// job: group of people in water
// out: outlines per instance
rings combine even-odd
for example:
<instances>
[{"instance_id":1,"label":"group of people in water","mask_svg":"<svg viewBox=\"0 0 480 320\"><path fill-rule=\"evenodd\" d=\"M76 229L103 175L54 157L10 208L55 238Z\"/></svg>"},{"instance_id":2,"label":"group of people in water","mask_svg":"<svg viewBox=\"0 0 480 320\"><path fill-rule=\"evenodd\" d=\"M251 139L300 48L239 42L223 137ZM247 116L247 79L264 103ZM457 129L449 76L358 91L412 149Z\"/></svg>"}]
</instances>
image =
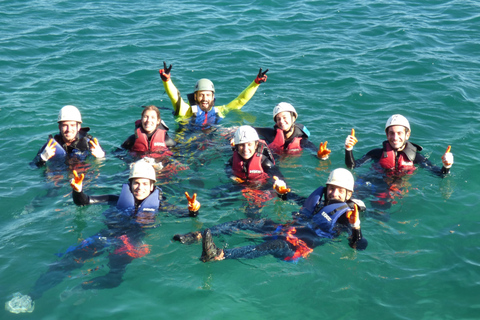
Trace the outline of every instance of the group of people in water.
<instances>
[{"instance_id":1,"label":"group of people in water","mask_svg":"<svg viewBox=\"0 0 480 320\"><path fill-rule=\"evenodd\" d=\"M301 207L288 222L278 222L257 216L248 216L243 219L218 224L206 229L172 235L172 239L183 244L202 242L201 260L205 262L229 259L250 259L270 254L285 261L294 261L309 254L317 246L346 232L349 246L357 250L364 250L369 244L362 234L360 223L360 212L367 210L364 202L353 197L355 184L351 170L371 160L389 176L400 176L412 173L417 166L428 168L440 177L448 174L454 160L449 146L443 157L441 169L434 165L420 153L421 147L409 141L411 130L408 120L400 114L392 115L385 124L386 140L381 148L371 150L359 160L354 159L353 148L358 141L353 128L345 141L345 168L337 168L331 171L325 184L318 187L306 198L297 195L288 188L276 163L278 154L299 154L304 149L312 149L320 160L328 159L330 152L325 141L317 148L309 139L310 133L306 127L296 122L299 113L288 102L279 102L273 110L274 128L255 127L244 125L237 128L230 142L233 151L227 164L234 183L250 187L250 183L270 186L270 191L281 200L292 200ZM6 304L6 309L13 313L33 312L35 303L45 291L57 285L74 270L79 268L89 259L108 252L108 273L82 283L77 289L112 288L119 286L128 263L149 253L149 247L143 243L146 227L153 226L158 211L164 211L188 218L196 218L201 206L196 194L185 193L189 207L184 209L167 203L157 182L158 160L176 156L170 149L177 144L176 138L168 135L169 127L162 121L158 107L148 106L142 110L141 119L136 122L134 133L125 140L121 147L132 154L134 160L130 165L129 176L119 195L87 195L83 189L84 173L72 172L71 185L74 204L80 206L107 202L111 208L104 212L106 228L66 250L37 281L27 296L17 292ZM164 88L171 101L175 117L189 118L191 126L200 130L219 124L229 111L242 108L253 96L260 85L267 80L267 70L260 69L253 82L227 105L215 106L215 87L209 79L198 79L193 93L188 95L188 102L184 101L171 79L172 66L164 63L164 68L159 71ZM97 139L88 134L89 128L82 127L81 112L74 106L68 105L61 108L58 117L59 134L50 137L38 152L32 163L39 168L54 162L63 163L72 161L83 162L90 156L103 159L106 155ZM248 246L226 249L216 247L212 236L231 233L239 230L248 230L263 235L263 242Z\"/></svg>"}]
</instances>

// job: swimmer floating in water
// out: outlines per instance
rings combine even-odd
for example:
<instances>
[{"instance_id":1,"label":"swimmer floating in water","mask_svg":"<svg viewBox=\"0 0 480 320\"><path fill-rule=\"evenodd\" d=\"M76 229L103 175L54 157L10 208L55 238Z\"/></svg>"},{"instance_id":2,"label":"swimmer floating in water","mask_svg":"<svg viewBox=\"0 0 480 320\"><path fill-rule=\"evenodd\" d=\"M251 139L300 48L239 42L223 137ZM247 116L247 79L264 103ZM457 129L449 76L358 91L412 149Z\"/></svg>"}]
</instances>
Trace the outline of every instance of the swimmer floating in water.
<instances>
[{"instance_id":1,"label":"swimmer floating in water","mask_svg":"<svg viewBox=\"0 0 480 320\"><path fill-rule=\"evenodd\" d=\"M310 133L305 126L296 122L298 114L294 107L290 103L284 102L280 102L273 110L273 119L275 123L274 128L255 128L259 135L261 137L266 140L270 149L274 152L279 154L286 153L294 154L298 153L302 150L307 148L317 152L317 156L322 160L327 160L331 151L327 147L328 142L322 143L320 145L318 151L314 144L309 140Z\"/></svg>"},{"instance_id":2,"label":"swimmer floating in water","mask_svg":"<svg viewBox=\"0 0 480 320\"><path fill-rule=\"evenodd\" d=\"M429 160L419 153L424 148L408 141L411 135L411 131L409 122L403 115L395 114L388 119L385 126L385 131L387 140L383 142L383 147L378 149L373 149L366 154L359 160L355 161L353 154L353 147L357 142L354 129L346 139L345 146L345 163L348 168L353 168L358 167L370 160L374 160L389 174L395 175L408 173L412 173L415 169L415 164L428 169L437 175L444 176L449 173L450 168L453 164L453 155L450 151L450 145L447 149L445 153L442 157L443 167L439 168L433 165Z\"/></svg>"},{"instance_id":3,"label":"swimmer floating in water","mask_svg":"<svg viewBox=\"0 0 480 320\"><path fill-rule=\"evenodd\" d=\"M76 158L82 161L90 154L97 158L105 158L105 153L99 144L97 139L88 134L89 128L81 128L82 118L80 112L75 106L67 105L60 110L58 117L59 134L55 135L54 137L50 136L48 141L39 151L32 163L38 167L44 166L48 161L59 160L64 161L72 158Z\"/></svg>"},{"instance_id":4,"label":"swimmer floating in water","mask_svg":"<svg viewBox=\"0 0 480 320\"><path fill-rule=\"evenodd\" d=\"M164 61L164 68L159 71L165 90L171 101L173 106L175 116L186 118L194 117L190 120L197 126L203 127L218 123L230 111L236 109L241 109L253 96L257 90L260 84L266 81L268 69L262 73L261 67L255 80L236 98L226 105L218 106L214 107L215 101L215 88L212 82L207 79L202 79L198 80L193 93L188 95L188 103L184 102L178 90L170 79L172 66L167 67L167 65Z\"/></svg>"},{"instance_id":5,"label":"swimmer floating in water","mask_svg":"<svg viewBox=\"0 0 480 320\"><path fill-rule=\"evenodd\" d=\"M124 184L120 195L111 195L89 196L82 191L84 175L79 175L74 171L75 177L71 180L73 200L78 206L101 203L108 203L115 206L115 210L109 210L105 212L107 228L84 240L79 244L68 248L66 252L60 255L61 259L51 264L47 272L40 277L28 295L15 293L10 301L6 302L6 310L13 313L33 312L35 301L42 296L44 292L60 283L74 270L82 267L85 262L108 251L108 261L109 273L83 282L77 290L113 288L120 285L127 266L135 259L143 257L150 252L149 246L143 243L146 228L154 226L156 215L159 210L177 211L178 215L185 217L196 217L200 208L200 204L196 199L196 193L191 198L187 192L188 210L172 209L172 206L166 206L163 200L161 189L155 186L156 176L154 168L143 159L132 164L128 184Z\"/></svg>"},{"instance_id":6,"label":"swimmer floating in water","mask_svg":"<svg viewBox=\"0 0 480 320\"><path fill-rule=\"evenodd\" d=\"M306 199L299 213L295 214L293 221L286 223L276 223L268 219L246 219L228 222L206 229L202 232L198 231L174 235L173 240L188 244L202 240L202 254L200 259L204 262L228 259L251 259L270 254L275 257L289 261L295 261L302 257L306 257L317 246L323 244L330 239L337 238L342 231L350 231L349 244L352 248L359 250L365 250L368 244L367 240L363 237L360 226L359 210L364 211L365 207L362 201L351 199L354 186L354 179L352 175L347 169L340 168L333 170L330 174L325 187L319 187ZM230 234L242 230L249 230L259 233L265 234L265 242L258 244L228 249L217 248L212 239L212 235Z\"/></svg>"}]
</instances>

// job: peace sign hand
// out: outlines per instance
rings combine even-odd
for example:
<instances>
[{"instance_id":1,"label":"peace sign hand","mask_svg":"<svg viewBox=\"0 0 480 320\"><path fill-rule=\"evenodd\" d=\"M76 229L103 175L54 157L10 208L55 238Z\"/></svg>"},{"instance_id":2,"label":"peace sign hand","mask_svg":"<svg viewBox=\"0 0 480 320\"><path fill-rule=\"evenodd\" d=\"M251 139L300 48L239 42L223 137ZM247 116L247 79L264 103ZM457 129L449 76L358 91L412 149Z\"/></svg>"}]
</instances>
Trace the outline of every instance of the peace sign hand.
<instances>
[{"instance_id":1,"label":"peace sign hand","mask_svg":"<svg viewBox=\"0 0 480 320\"><path fill-rule=\"evenodd\" d=\"M162 81L166 82L170 80L170 72L172 68L172 67L171 63L169 67L168 68L166 63L164 60L163 65L164 63L164 68L159 70L160 78L161 76Z\"/></svg>"},{"instance_id":2,"label":"peace sign hand","mask_svg":"<svg viewBox=\"0 0 480 320\"><path fill-rule=\"evenodd\" d=\"M266 73L270 70L268 68L266 71L262 72L262 67L261 69L260 67L259 72L255 80L255 83L259 84L263 83L267 81L267 77Z\"/></svg>"},{"instance_id":3,"label":"peace sign hand","mask_svg":"<svg viewBox=\"0 0 480 320\"><path fill-rule=\"evenodd\" d=\"M77 192L81 192L83 187L83 182L85 175L82 173L80 176L78 175L76 170L73 170L74 178L72 178L70 183L73 190Z\"/></svg>"}]
</instances>

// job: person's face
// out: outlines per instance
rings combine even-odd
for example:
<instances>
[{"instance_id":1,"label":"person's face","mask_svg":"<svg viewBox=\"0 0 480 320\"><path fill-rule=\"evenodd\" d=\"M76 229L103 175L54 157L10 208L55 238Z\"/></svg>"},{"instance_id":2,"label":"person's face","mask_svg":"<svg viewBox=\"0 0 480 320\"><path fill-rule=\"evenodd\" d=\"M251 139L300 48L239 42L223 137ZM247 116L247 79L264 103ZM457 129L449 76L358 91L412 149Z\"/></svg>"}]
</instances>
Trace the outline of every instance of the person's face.
<instances>
[{"instance_id":1,"label":"person's face","mask_svg":"<svg viewBox=\"0 0 480 320\"><path fill-rule=\"evenodd\" d=\"M214 105L214 93L211 91L196 91L194 95L197 103L201 110L205 111L206 112L210 110Z\"/></svg>"},{"instance_id":2,"label":"person's face","mask_svg":"<svg viewBox=\"0 0 480 320\"><path fill-rule=\"evenodd\" d=\"M398 150L401 151L406 143L410 136L410 132L406 133L407 129L403 126L396 125L394 126L390 126L387 130L387 139L389 143L394 150Z\"/></svg>"},{"instance_id":3,"label":"person's face","mask_svg":"<svg viewBox=\"0 0 480 320\"><path fill-rule=\"evenodd\" d=\"M143 114L142 119L142 126L145 131L149 134L155 131L159 124L161 120L162 119L158 119L157 114L154 110L148 110Z\"/></svg>"},{"instance_id":4,"label":"person's face","mask_svg":"<svg viewBox=\"0 0 480 320\"><path fill-rule=\"evenodd\" d=\"M147 198L153 190L154 189L154 185L151 181L150 179L142 178L135 178L131 180L131 190L136 200L141 201Z\"/></svg>"},{"instance_id":5,"label":"person's face","mask_svg":"<svg viewBox=\"0 0 480 320\"><path fill-rule=\"evenodd\" d=\"M277 114L275 118L276 120L276 124L281 130L286 131L288 132L291 128L293 124L295 119L291 112L285 111Z\"/></svg>"},{"instance_id":6,"label":"person's face","mask_svg":"<svg viewBox=\"0 0 480 320\"><path fill-rule=\"evenodd\" d=\"M251 158L255 153L257 146L258 141L253 141L245 143L241 144L238 144L237 149L239 154L243 159L247 160Z\"/></svg>"},{"instance_id":7,"label":"person's face","mask_svg":"<svg viewBox=\"0 0 480 320\"><path fill-rule=\"evenodd\" d=\"M344 188L333 185L327 185L327 200L330 201L335 200L339 201L344 202L350 199L351 195L351 192Z\"/></svg>"},{"instance_id":8,"label":"person's face","mask_svg":"<svg viewBox=\"0 0 480 320\"><path fill-rule=\"evenodd\" d=\"M80 123L79 123L75 121L63 121L59 123L59 127L60 133L63 139L66 143L70 143L74 141L76 139L78 132L80 128Z\"/></svg>"}]
</instances>

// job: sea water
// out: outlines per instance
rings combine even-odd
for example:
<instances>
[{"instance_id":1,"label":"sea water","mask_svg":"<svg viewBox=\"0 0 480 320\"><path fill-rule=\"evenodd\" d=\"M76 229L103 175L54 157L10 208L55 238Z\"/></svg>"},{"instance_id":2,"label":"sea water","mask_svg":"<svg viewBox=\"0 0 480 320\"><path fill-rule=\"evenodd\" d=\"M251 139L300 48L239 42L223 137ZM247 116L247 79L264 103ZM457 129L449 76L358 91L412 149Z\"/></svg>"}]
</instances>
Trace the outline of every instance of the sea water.
<instances>
[{"instance_id":1,"label":"sea water","mask_svg":"<svg viewBox=\"0 0 480 320\"><path fill-rule=\"evenodd\" d=\"M0 155L0 191L2 211L0 218L0 298L7 302L15 292L28 293L40 275L71 245L75 245L104 228L102 214L109 206L76 207L71 198L70 173L33 168L29 164L49 135L58 131L56 117L62 105L73 104L81 110L84 124L107 152L106 160L90 160L84 187L88 194L118 194L129 173L126 161L112 154L131 133L144 105L157 104L173 138L187 146L184 127L171 114L172 107L157 73L165 61L173 66L170 77L185 98L199 78L209 78L215 83L217 105L227 104L252 82L260 68L268 69L268 81L260 86L254 97L241 110L229 113L211 142L178 156L180 162L188 168L159 183L172 203L186 208L183 191L196 192L203 207L197 219L181 218L166 212L159 213L157 228L147 230L146 241L152 253L129 264L121 285L113 289L82 291L74 290L80 283L108 272L108 254L95 258L37 300L34 313L21 315L0 312L2 319L379 319L477 319L480 310L479 185L480 57L480 5L475 1L302 1L270 0L238 2L222 1L8 1L0 5ZM172 236L245 217L245 200L240 193L223 195L231 183L223 169L231 153L226 136L239 125L272 126L272 108L281 101L292 103L299 114L298 122L306 125L315 144L326 141L332 152L328 161L318 161L313 151L304 151L302 156L282 159L278 164L290 188L303 197L325 182L331 169L344 166L344 140L354 127L359 141L353 150L357 159L384 141L384 125L389 116L398 112L409 118L413 132L410 140L425 147L423 153L437 166L449 144L456 159L449 175L443 179L420 168L407 180L390 208L380 209L372 207L376 173L369 164L354 170L357 186L369 209L361 218L362 234L370 241L366 251L357 252L348 247L346 235L317 248L306 258L292 264L267 256L253 260L232 260L210 263L200 262L201 244L183 245L172 241ZM267 202L260 215L285 223L299 206L276 199ZM217 245L231 248L261 240L257 234L239 233L215 238Z\"/></svg>"}]
</instances>

